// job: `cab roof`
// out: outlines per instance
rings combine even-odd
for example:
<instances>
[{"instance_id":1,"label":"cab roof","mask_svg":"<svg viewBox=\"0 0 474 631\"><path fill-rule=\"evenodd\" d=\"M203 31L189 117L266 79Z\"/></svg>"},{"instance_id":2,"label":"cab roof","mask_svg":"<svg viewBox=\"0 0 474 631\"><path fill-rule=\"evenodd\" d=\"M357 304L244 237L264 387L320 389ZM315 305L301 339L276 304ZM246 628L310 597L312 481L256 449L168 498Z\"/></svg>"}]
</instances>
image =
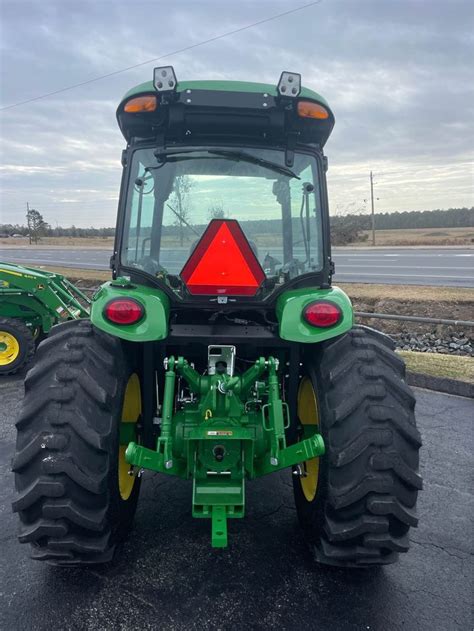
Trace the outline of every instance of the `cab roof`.
<instances>
[{"instance_id":1,"label":"cab roof","mask_svg":"<svg viewBox=\"0 0 474 631\"><path fill-rule=\"evenodd\" d=\"M153 81L148 81L131 88L122 99L117 110L117 117L120 129L128 143L155 138L161 134L165 142L180 141L184 133L190 141L216 141L233 137L237 143L246 138L268 143L285 144L291 136L296 137L295 144L316 144L322 148L331 134L334 123L334 116L326 100L320 94L302 85L297 97L281 96L276 85L264 83L218 80L198 80L194 81L177 81L173 98L167 98L157 91ZM124 108L131 99L156 94L158 106L154 111L131 113ZM298 116L297 103L310 101L320 105L328 112L324 121Z\"/></svg>"},{"instance_id":2,"label":"cab roof","mask_svg":"<svg viewBox=\"0 0 474 631\"><path fill-rule=\"evenodd\" d=\"M198 80L196 81L179 81L177 84L177 92L182 92L189 89L194 90L206 90L236 92L261 93L266 93L274 97L278 97L277 86L272 84L238 81L216 80ZM141 94L147 94L155 91L153 81L149 81L140 84L130 89L123 97L122 102L127 100L133 96L137 96ZM324 97L309 88L302 86L299 98L306 98L316 101L329 108L329 105Z\"/></svg>"}]
</instances>

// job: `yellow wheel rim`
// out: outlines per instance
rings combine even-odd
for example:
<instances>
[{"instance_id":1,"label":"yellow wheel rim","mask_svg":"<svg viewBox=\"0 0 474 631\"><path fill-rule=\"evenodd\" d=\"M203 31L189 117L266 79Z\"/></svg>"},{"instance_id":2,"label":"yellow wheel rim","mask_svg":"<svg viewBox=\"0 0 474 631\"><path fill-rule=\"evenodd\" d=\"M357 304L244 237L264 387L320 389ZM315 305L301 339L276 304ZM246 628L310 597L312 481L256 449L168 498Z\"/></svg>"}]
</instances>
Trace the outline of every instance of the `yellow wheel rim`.
<instances>
[{"instance_id":1,"label":"yellow wheel rim","mask_svg":"<svg viewBox=\"0 0 474 631\"><path fill-rule=\"evenodd\" d=\"M0 366L6 366L13 363L19 355L20 351L20 345L18 339L12 334L6 331L0 330Z\"/></svg>"},{"instance_id":2,"label":"yellow wheel rim","mask_svg":"<svg viewBox=\"0 0 474 631\"><path fill-rule=\"evenodd\" d=\"M130 376L125 390L121 420L122 423L132 423L136 424L140 415L142 410L141 403L141 391L139 377L135 373ZM127 500L131 495L135 482L135 477L129 475L130 465L126 462L125 453L127 445L119 445L118 470L118 478L120 495L123 500Z\"/></svg>"},{"instance_id":3,"label":"yellow wheel rim","mask_svg":"<svg viewBox=\"0 0 474 631\"><path fill-rule=\"evenodd\" d=\"M308 377L304 377L300 383L298 394L298 415L303 427L305 438L310 436L318 430L319 424L319 413L316 394L311 381ZM316 495L319 476L319 457L303 462L304 472L306 474L299 478L305 498L309 502L313 501Z\"/></svg>"}]
</instances>

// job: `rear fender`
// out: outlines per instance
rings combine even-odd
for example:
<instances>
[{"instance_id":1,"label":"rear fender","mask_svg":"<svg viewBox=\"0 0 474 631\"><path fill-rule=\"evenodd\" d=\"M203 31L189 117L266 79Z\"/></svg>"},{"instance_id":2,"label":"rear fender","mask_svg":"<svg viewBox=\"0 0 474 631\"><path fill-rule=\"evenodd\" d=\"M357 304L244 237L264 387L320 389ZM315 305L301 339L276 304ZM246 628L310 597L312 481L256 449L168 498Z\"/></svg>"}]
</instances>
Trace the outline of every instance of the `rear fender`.
<instances>
[{"instance_id":1,"label":"rear fender","mask_svg":"<svg viewBox=\"0 0 474 631\"><path fill-rule=\"evenodd\" d=\"M127 283L119 284L120 278L115 281L108 282L101 286L92 298L91 313L91 322L99 329L115 337L134 342L145 342L162 340L168 336L169 310L170 312L169 300L165 293L159 290L141 285ZM120 325L113 323L106 319L104 313L106 305L114 298L125 298L132 298L140 303L144 309L144 315L138 322L130 325Z\"/></svg>"},{"instance_id":2,"label":"rear fender","mask_svg":"<svg viewBox=\"0 0 474 631\"><path fill-rule=\"evenodd\" d=\"M340 335L351 329L354 323L354 316L351 302L348 296L339 287L332 287L328 289L306 288L286 291L278 298L276 306L276 314L279 325L279 336L284 340L303 343L315 343L324 341ZM337 325L327 328L314 327L305 322L302 316L304 308L311 303L318 300L324 300L333 302L341 308L342 316Z\"/></svg>"}]
</instances>

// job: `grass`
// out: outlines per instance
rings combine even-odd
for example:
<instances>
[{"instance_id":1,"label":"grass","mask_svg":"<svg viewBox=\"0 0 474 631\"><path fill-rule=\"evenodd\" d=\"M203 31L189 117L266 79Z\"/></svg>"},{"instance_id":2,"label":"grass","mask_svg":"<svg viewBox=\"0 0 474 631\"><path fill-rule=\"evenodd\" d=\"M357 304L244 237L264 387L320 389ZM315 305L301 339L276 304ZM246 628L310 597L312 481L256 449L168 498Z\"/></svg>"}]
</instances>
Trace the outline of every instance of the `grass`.
<instances>
[{"instance_id":1,"label":"grass","mask_svg":"<svg viewBox=\"0 0 474 631\"><path fill-rule=\"evenodd\" d=\"M411 351L399 351L399 354L403 357L410 372L421 373L437 377L449 378L470 383L474 383L474 358L466 356L461 356L432 353L426 353Z\"/></svg>"},{"instance_id":2,"label":"grass","mask_svg":"<svg viewBox=\"0 0 474 631\"><path fill-rule=\"evenodd\" d=\"M72 268L46 265L27 265L29 266L64 275L73 282L78 280L104 282L112 279L111 272L112 271L87 269L87 270L76 268Z\"/></svg>"},{"instance_id":3,"label":"grass","mask_svg":"<svg viewBox=\"0 0 474 631\"><path fill-rule=\"evenodd\" d=\"M6 238L0 239L0 245L17 246L26 246L33 248L40 246L40 247L63 246L67 246L97 248L103 249L107 248L112 249L114 242L114 237L42 237L36 246L33 244L29 246L28 238Z\"/></svg>"},{"instance_id":4,"label":"grass","mask_svg":"<svg viewBox=\"0 0 474 631\"><path fill-rule=\"evenodd\" d=\"M463 228L431 228L380 230L376 230L376 246L411 245L465 245L474 244L474 227L465 227ZM368 237L365 241L354 242L355 244L369 246L371 243L372 235L371 231L365 231L362 233Z\"/></svg>"},{"instance_id":5,"label":"grass","mask_svg":"<svg viewBox=\"0 0 474 631\"><path fill-rule=\"evenodd\" d=\"M418 302L422 301L439 303L442 302L474 302L474 288L469 288L408 285L385 285L354 283L336 283L335 284L345 291L353 300L382 299L391 299Z\"/></svg>"}]
</instances>

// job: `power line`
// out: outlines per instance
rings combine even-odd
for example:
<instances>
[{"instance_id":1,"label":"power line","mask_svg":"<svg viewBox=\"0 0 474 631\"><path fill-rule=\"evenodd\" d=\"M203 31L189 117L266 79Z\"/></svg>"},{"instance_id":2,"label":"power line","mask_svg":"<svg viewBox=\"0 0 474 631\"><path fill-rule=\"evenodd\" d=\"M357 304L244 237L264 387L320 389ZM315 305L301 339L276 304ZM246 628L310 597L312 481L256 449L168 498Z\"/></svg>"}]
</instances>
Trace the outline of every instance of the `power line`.
<instances>
[{"instance_id":1,"label":"power line","mask_svg":"<svg viewBox=\"0 0 474 631\"><path fill-rule=\"evenodd\" d=\"M166 58L181 53L191 50L222 39L229 36L245 31L249 29L314 6L321 3L323 0L318 0L309 3L263 19L202 41L142 62L75 84L47 93L8 105L0 108L0 112L17 107L55 95L105 79L128 71Z\"/></svg>"}]
</instances>

